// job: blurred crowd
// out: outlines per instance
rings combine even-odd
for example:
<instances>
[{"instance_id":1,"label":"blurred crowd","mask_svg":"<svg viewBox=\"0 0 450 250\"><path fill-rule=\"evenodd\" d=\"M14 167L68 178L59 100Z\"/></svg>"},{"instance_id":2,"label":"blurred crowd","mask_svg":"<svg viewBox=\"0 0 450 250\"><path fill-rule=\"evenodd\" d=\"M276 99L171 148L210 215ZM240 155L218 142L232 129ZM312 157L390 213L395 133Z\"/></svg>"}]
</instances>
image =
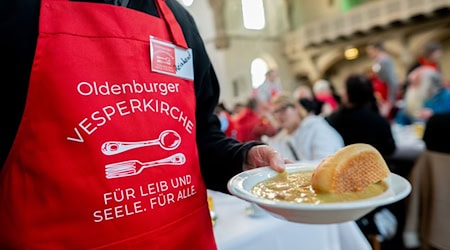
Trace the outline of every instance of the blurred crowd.
<instances>
[{"instance_id":1,"label":"blurred crowd","mask_svg":"<svg viewBox=\"0 0 450 250\"><path fill-rule=\"evenodd\" d=\"M450 112L450 90L443 78L439 61L442 55L442 46L438 43L431 41L425 45L422 53L407 71L407 75L402 78L396 75L393 60L384 48L381 42L370 44L366 47L366 55L373 60L371 69L367 71L357 71L349 74L342 84L336 85L326 79L320 79L312 83L301 83L295 90L290 92L284 89L275 68L268 70L265 81L257 88L253 92L245 103L235 103L231 109L223 102L218 105L217 113L222 123L222 127L226 134L241 141L257 140L276 145L282 153L287 150L279 142L281 135L296 148L305 146L305 138L295 137L306 127L311 117L325 121L341 138L345 145L356 143L367 143L373 145L386 157L393 153L396 147L390 128L392 124L409 125L416 123L426 123L431 116L442 113ZM297 160L319 160L324 157L308 157L300 154ZM293 158L292 154L287 153L287 157ZM341 86L338 92L335 86ZM310 136L314 131L307 131ZM287 121L289 118L296 121ZM320 128L325 130L330 127Z\"/></svg>"}]
</instances>

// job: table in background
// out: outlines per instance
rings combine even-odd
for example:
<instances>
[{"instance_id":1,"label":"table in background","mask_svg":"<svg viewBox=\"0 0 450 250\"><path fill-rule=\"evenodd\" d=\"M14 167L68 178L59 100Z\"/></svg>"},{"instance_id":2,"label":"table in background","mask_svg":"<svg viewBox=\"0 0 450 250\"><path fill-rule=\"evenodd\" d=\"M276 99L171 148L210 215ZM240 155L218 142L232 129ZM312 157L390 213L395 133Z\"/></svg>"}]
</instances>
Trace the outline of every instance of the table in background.
<instances>
[{"instance_id":1,"label":"table in background","mask_svg":"<svg viewBox=\"0 0 450 250\"><path fill-rule=\"evenodd\" d=\"M396 150L392 157L394 159L415 161L418 157L425 149L425 144L421 137L416 132L414 126L416 125L405 125L393 124L391 127L394 139L396 143Z\"/></svg>"},{"instance_id":2,"label":"table in background","mask_svg":"<svg viewBox=\"0 0 450 250\"><path fill-rule=\"evenodd\" d=\"M417 159L426 149L425 143L416 132L414 125L402 125L395 123L391 124L391 129L396 145L396 149L393 155L385 159L391 171L392 172L408 179L412 169ZM385 206L387 208L393 213L397 220L397 231L394 237L386 242L384 242L384 246L388 249L404 249L403 236L403 232L405 224L406 198Z\"/></svg>"},{"instance_id":3,"label":"table in background","mask_svg":"<svg viewBox=\"0 0 450 250\"><path fill-rule=\"evenodd\" d=\"M213 198L214 205L217 218L214 228L214 233L219 250L292 250L296 249L309 250L368 250L372 248L354 221L338 224L314 225L291 222L276 218L266 213L258 217L251 217L246 214L245 210L249 205L249 203L236 197L226 194L214 191L208 190L208 194Z\"/></svg>"},{"instance_id":4,"label":"table in background","mask_svg":"<svg viewBox=\"0 0 450 250\"><path fill-rule=\"evenodd\" d=\"M414 125L401 125L393 123L391 128L396 145L396 149L393 155L387 158L386 160L392 172L400 175L403 177L408 178L411 170L416 160L420 155L426 148L425 142L421 138L415 131Z\"/></svg>"}]
</instances>

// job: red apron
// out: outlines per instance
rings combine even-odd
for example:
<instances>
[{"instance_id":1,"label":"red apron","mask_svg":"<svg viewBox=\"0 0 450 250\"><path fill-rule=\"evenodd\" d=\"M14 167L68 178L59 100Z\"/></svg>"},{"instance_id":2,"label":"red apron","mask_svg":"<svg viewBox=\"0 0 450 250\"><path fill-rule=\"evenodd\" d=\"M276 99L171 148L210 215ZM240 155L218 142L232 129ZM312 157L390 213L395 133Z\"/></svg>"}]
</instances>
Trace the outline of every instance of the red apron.
<instances>
[{"instance_id":1,"label":"red apron","mask_svg":"<svg viewBox=\"0 0 450 250\"><path fill-rule=\"evenodd\" d=\"M42 0L38 43L34 60L25 110L14 144L1 173L0 180L0 249L89 249L96 248L119 249L216 249L206 198L206 191L200 173L195 130L195 95L193 81L167 74L156 73L151 66L171 65L169 71L175 68L174 60L169 57L151 58L150 36L186 47L181 30L164 1L156 1L162 19L127 8L98 3L71 2L64 0ZM170 47L166 47L164 51L170 54Z\"/></svg>"}]
</instances>

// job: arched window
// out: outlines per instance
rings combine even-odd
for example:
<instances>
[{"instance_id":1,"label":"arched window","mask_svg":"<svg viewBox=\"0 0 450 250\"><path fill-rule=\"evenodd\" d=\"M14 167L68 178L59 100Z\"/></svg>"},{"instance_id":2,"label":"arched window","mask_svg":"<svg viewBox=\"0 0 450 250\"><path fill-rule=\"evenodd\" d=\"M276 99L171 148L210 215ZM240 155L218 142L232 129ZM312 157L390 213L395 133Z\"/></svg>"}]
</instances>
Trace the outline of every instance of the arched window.
<instances>
[{"instance_id":1,"label":"arched window","mask_svg":"<svg viewBox=\"0 0 450 250\"><path fill-rule=\"evenodd\" d=\"M265 60L264 60L260 58L257 58L253 60L251 64L251 73L252 87L255 88L259 87L264 81L265 79L265 75L268 69L268 65Z\"/></svg>"},{"instance_id":2,"label":"arched window","mask_svg":"<svg viewBox=\"0 0 450 250\"><path fill-rule=\"evenodd\" d=\"M265 14L264 9L263 0L241 0L243 16L243 20L244 26L247 29L260 30L264 28L265 26Z\"/></svg>"}]
</instances>

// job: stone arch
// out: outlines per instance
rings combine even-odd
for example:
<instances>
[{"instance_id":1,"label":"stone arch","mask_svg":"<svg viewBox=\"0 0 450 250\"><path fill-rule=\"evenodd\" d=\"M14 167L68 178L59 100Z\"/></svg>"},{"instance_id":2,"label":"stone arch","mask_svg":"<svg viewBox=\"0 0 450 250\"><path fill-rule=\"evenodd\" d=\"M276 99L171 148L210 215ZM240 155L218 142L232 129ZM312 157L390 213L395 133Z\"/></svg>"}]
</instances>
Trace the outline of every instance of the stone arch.
<instances>
[{"instance_id":1,"label":"stone arch","mask_svg":"<svg viewBox=\"0 0 450 250\"><path fill-rule=\"evenodd\" d=\"M272 55L271 55L267 53L263 53L258 56L258 57L264 60L267 64L269 69L278 69L278 64Z\"/></svg>"},{"instance_id":2,"label":"stone arch","mask_svg":"<svg viewBox=\"0 0 450 250\"><path fill-rule=\"evenodd\" d=\"M344 60L344 54L342 49L337 48L329 51L320 56L316 59L316 64L318 71L318 77L321 78L323 77L324 73L328 71L328 69L334 65L338 62L342 60ZM314 81L318 79L310 79Z\"/></svg>"},{"instance_id":3,"label":"stone arch","mask_svg":"<svg viewBox=\"0 0 450 250\"><path fill-rule=\"evenodd\" d=\"M430 30L431 31L425 33L421 33L411 37L409 44L409 49L415 57L418 57L422 53L423 49L427 42L432 41L441 42L450 37L450 29L446 28L438 28L440 29L436 29Z\"/></svg>"}]
</instances>

